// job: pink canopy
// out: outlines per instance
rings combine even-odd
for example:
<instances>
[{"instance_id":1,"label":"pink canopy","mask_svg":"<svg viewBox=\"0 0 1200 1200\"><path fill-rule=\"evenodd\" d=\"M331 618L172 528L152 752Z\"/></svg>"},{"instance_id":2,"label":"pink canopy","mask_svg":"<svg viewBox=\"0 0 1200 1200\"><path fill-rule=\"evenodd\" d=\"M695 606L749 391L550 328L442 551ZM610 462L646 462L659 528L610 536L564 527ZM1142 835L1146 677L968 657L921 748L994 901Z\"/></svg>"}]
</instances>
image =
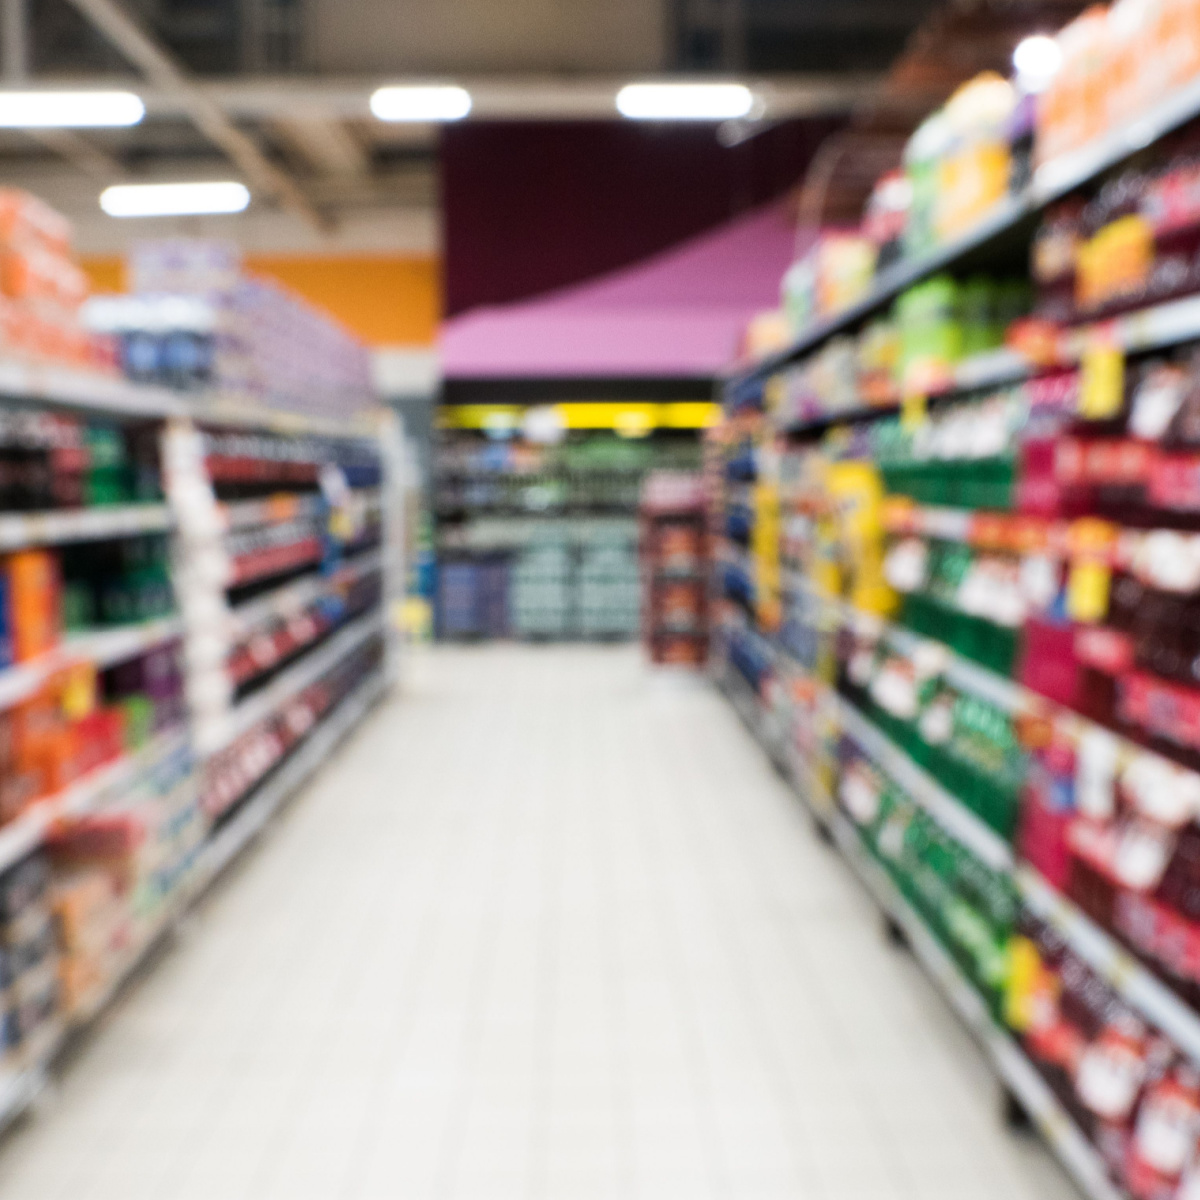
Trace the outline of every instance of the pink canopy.
<instances>
[{"instance_id":1,"label":"pink canopy","mask_svg":"<svg viewBox=\"0 0 1200 1200\"><path fill-rule=\"evenodd\" d=\"M715 376L736 359L745 325L756 312L777 306L781 276L795 255L797 234L782 204L754 212L626 269L519 304L475 309L445 323L440 337L444 372L447 379L560 378L703 378Z\"/></svg>"}]
</instances>

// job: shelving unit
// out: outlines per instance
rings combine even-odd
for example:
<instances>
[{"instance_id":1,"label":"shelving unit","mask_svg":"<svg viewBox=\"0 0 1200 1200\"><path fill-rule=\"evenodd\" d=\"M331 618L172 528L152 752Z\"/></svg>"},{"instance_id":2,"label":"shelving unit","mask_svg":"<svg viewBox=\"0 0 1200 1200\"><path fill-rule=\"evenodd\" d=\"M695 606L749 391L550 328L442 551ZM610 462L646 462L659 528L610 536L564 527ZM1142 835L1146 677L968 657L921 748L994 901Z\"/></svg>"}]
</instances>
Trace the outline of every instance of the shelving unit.
<instances>
[{"instance_id":1,"label":"shelving unit","mask_svg":"<svg viewBox=\"0 0 1200 1200\"><path fill-rule=\"evenodd\" d=\"M369 551L338 568L333 575L305 577L282 585L252 600L233 606L229 616L231 636L242 638L249 636L257 626L276 618L286 618L306 605L327 596L334 585L340 583L353 583L371 574L385 570L385 560L381 551Z\"/></svg>"},{"instance_id":2,"label":"shelving unit","mask_svg":"<svg viewBox=\"0 0 1200 1200\"><path fill-rule=\"evenodd\" d=\"M843 733L853 741L890 777L903 787L906 793L929 813L940 826L994 870L1012 870L1013 854L1010 846L890 740L854 706L839 697L837 701L839 719Z\"/></svg>"},{"instance_id":3,"label":"shelving unit","mask_svg":"<svg viewBox=\"0 0 1200 1200\"><path fill-rule=\"evenodd\" d=\"M8 513L0 515L0 551L6 552L30 547L88 541L95 541L168 531L172 527L170 514L166 504L137 504L87 509L25 513Z\"/></svg>"},{"instance_id":4,"label":"shelving unit","mask_svg":"<svg viewBox=\"0 0 1200 1200\"><path fill-rule=\"evenodd\" d=\"M354 620L277 677L268 686L233 707L224 742L214 747L214 752L229 744L284 707L289 700L319 678L370 638L382 635L386 627L384 613L378 612Z\"/></svg>"},{"instance_id":5,"label":"shelving unit","mask_svg":"<svg viewBox=\"0 0 1200 1200\"><path fill-rule=\"evenodd\" d=\"M182 622L175 616L124 627L68 634L59 647L40 658L0 670L0 709L10 707L37 691L50 677L76 662L90 662L101 670L182 635Z\"/></svg>"},{"instance_id":6,"label":"shelving unit","mask_svg":"<svg viewBox=\"0 0 1200 1200\"><path fill-rule=\"evenodd\" d=\"M901 261L878 275L868 295L841 312L814 323L782 351L742 367L730 377L727 394L734 395L760 382L838 333L850 330L897 298L904 290L936 273L960 264L1005 237L1020 237L1035 216L1049 204L1093 180L1200 115L1200 83L1191 83L1148 112L1110 131L1075 152L1039 167L1026 191L1003 199L973 228L926 255Z\"/></svg>"},{"instance_id":7,"label":"shelving unit","mask_svg":"<svg viewBox=\"0 0 1200 1200\"><path fill-rule=\"evenodd\" d=\"M194 436L197 424L336 442L371 440L382 474L382 485L356 492L359 507L379 521L378 544L326 569L317 553L308 573L284 577L279 585L224 610L222 639L249 638L271 621L290 618L309 604L333 600L339 589L380 574L381 594L370 610L347 619L311 645L298 645L290 662L262 687L229 709L226 745L245 731L278 715L296 696L370 642L381 645L380 663L319 717L221 822L210 827L190 870L115 963L104 985L65 1021L50 1022L17 1062L0 1071L0 1128L30 1106L66 1044L98 1016L195 901L356 726L391 685L397 666L396 635L389 608L403 590L401 455L389 424L342 423L265 410L230 398L185 396L80 372L0 361L0 396L109 418L159 422L175 436ZM187 646L196 633L186 602L195 594L198 544L187 536L194 497L171 496L163 503L0 515L0 552L167 533L175 541L175 562L187 577L176 581L181 614L136 624L69 634L51 652L0 671L0 711L23 703L67 669L83 663L102 671L174 642ZM188 780L197 790L209 759L220 747L198 745L194 717L185 725L157 735L143 747L99 766L57 793L40 800L0 827L0 872L34 852L65 819L101 813L120 802L157 768L185 753L193 763ZM209 505L205 518L216 537L278 522L307 520L322 539L329 507L323 495L308 493ZM188 679L200 668L194 656L185 658ZM199 458L197 483L208 487Z\"/></svg>"},{"instance_id":8,"label":"shelving unit","mask_svg":"<svg viewBox=\"0 0 1200 1200\"><path fill-rule=\"evenodd\" d=\"M1009 1036L997 1026L979 996L890 879L866 853L852 823L836 809L828 797L818 800L822 790L797 756L782 753L778 737L769 729L757 697L736 674L723 676L721 684L747 728L786 775L794 791L820 826L826 829L859 882L868 890L883 914L903 931L908 944L950 1008L973 1036L1001 1080L1029 1115L1086 1195L1101 1200L1121 1200L1121 1193L1110 1184L1098 1155L1043 1080L1039 1077Z\"/></svg>"},{"instance_id":9,"label":"shelving unit","mask_svg":"<svg viewBox=\"0 0 1200 1200\"><path fill-rule=\"evenodd\" d=\"M100 766L63 790L33 804L15 819L0 827L0 871L14 865L40 845L55 821L99 810L110 797L118 794L150 767L186 741L186 731L174 731L159 736L145 748Z\"/></svg>"},{"instance_id":10,"label":"shelving unit","mask_svg":"<svg viewBox=\"0 0 1200 1200\"><path fill-rule=\"evenodd\" d=\"M789 778L852 868L977 1040L994 1070L1089 1197L1124 1198L1118 1174L1074 1123L1026 1049L992 1017L981 993L957 964L945 929L902 893L848 815L855 797L827 793L799 747L815 742L840 767L865 762L859 782L897 794L964 852L1002 879L1031 929L1047 929L1128 1008L1171 1043L1181 1060L1200 1056L1200 1014L1153 964L1126 947L1142 945L1123 925L1101 925L1048 882L1023 855L1035 854L1021 825L1015 846L970 810L984 811L974 782L931 745L907 749L896 738L918 737L916 720L893 715L884 690L869 695L880 721L848 698L864 685L847 672L852 647L872 680L901 688L906 667L946 703L990 721L994 710L1011 730L1045 728L1073 753L1102 742L1126 765L1140 755L1181 762L1163 742L1139 743L1101 724L1025 686L1018 661L1010 678L967 657L1002 663L1006 655L993 653L972 601L955 610L956 631L940 634L935 617L941 591L918 592L924 606L903 611L923 633L829 596L786 564L764 565L752 535L747 545L726 540L718 551L717 593L726 593L716 668L730 700L776 766ZM1200 79L1155 109L1066 158L1040 167L1027 190L998 204L978 226L935 251L884 270L858 304L809 326L782 352L743 366L725 381L731 467L723 485L727 505L755 525L762 486L797 486L806 499L796 513L815 524L823 511L804 489L813 476L779 471L779 461L836 428L822 462L832 468L843 456L872 458L872 446L907 446L917 423L944 414L952 400L957 414L985 394L1088 365L1090 349L1101 342L1124 356L1145 355L1200 341L1200 294L1146 304L1112 318L1080 322L1059 334L1037 363L1008 348L965 359L910 407L900 389L882 399L825 412L797 390L792 418L765 411L765 385L840 334L852 334L911 287L941 272L966 274L1013 263L1044 209L1200 115ZM1018 543L1053 565L1062 586L1079 563L1126 572L1153 529L1122 530L1112 544L1080 541L1074 521L1014 514L1011 529L987 512L906 501L881 506L883 528L891 538L928 538L930 561L967 561L970 554L1015 556ZM1028 789L1019 773L1001 794L1007 816L1028 814ZM1039 416L1064 412L1070 389L1036 391ZM767 465L752 488L734 457L750 453ZM945 451L962 468L942 493L952 496L970 468L971 450ZM793 534L802 562L819 536L799 528ZM899 416L897 437L863 426ZM936 464L940 449L913 451L913 462ZM851 503L839 494L831 511Z\"/></svg>"},{"instance_id":11,"label":"shelving unit","mask_svg":"<svg viewBox=\"0 0 1200 1200\"><path fill-rule=\"evenodd\" d=\"M1011 1037L997 1026L980 997L886 873L866 853L856 829L827 796L818 799L823 791L798 755L784 751L776 731L771 729L756 695L736 673L728 670L719 681L744 724L779 768L816 823L825 829L859 882L866 888L882 913L902 931L911 950L952 1011L971 1034L1006 1089L1016 1099L1086 1196L1095 1200L1123 1200L1122 1194L1110 1181L1099 1156L1046 1083L1040 1077Z\"/></svg>"}]
</instances>

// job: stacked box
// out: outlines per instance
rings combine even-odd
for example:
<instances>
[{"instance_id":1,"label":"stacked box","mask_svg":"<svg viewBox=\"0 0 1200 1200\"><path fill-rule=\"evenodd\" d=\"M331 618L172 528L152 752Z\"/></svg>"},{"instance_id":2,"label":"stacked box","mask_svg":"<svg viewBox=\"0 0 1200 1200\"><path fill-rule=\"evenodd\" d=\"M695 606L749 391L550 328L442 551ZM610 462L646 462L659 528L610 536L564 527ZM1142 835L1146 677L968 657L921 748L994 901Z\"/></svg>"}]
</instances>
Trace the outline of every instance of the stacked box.
<instances>
[{"instance_id":1,"label":"stacked box","mask_svg":"<svg viewBox=\"0 0 1200 1200\"><path fill-rule=\"evenodd\" d=\"M572 582L572 554L566 541L547 541L530 546L521 552L512 571L510 593L512 627L517 636L538 637L565 637L573 630L571 598Z\"/></svg>"},{"instance_id":2,"label":"stacked box","mask_svg":"<svg viewBox=\"0 0 1200 1200\"><path fill-rule=\"evenodd\" d=\"M477 614L477 589L478 565L471 562L447 562L439 566L437 587L437 618L439 635L445 637L476 636L479 632Z\"/></svg>"},{"instance_id":3,"label":"stacked box","mask_svg":"<svg viewBox=\"0 0 1200 1200\"><path fill-rule=\"evenodd\" d=\"M598 542L584 548L578 575L577 591L579 615L579 631L583 636L596 637L637 636L640 620L640 589L636 546L632 539L618 538Z\"/></svg>"},{"instance_id":4,"label":"stacked box","mask_svg":"<svg viewBox=\"0 0 1200 1200\"><path fill-rule=\"evenodd\" d=\"M509 564L505 557L491 557L479 563L477 578L477 622L482 635L489 638L501 638L509 635Z\"/></svg>"},{"instance_id":5,"label":"stacked box","mask_svg":"<svg viewBox=\"0 0 1200 1200\"><path fill-rule=\"evenodd\" d=\"M445 637L505 637L509 632L508 599L508 561L502 556L488 556L480 559L445 562L439 567L437 591L437 618L439 635Z\"/></svg>"}]
</instances>

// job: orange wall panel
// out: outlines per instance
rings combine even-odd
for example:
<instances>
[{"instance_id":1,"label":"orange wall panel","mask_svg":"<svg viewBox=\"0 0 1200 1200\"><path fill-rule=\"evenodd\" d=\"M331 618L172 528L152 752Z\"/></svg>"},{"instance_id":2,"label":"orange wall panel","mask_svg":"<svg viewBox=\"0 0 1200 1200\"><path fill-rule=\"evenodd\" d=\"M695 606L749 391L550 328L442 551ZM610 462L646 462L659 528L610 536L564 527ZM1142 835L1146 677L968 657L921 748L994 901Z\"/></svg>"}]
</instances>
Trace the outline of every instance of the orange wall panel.
<instances>
[{"instance_id":1,"label":"orange wall panel","mask_svg":"<svg viewBox=\"0 0 1200 1200\"><path fill-rule=\"evenodd\" d=\"M371 345L432 345L441 315L441 264L433 257L363 255L359 256L250 256L244 260L248 271L275 280L331 314ZM93 257L82 260L95 290L109 292L125 290L124 265L120 257Z\"/></svg>"}]
</instances>

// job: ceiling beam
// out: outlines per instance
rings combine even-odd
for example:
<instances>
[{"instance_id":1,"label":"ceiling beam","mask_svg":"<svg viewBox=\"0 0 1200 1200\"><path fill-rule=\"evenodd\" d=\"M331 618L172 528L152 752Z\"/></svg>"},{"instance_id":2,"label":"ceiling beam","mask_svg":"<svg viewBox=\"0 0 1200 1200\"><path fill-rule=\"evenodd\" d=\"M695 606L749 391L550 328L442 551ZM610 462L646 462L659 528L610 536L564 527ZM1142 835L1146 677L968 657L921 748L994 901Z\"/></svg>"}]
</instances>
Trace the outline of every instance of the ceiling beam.
<instances>
[{"instance_id":1,"label":"ceiling beam","mask_svg":"<svg viewBox=\"0 0 1200 1200\"><path fill-rule=\"evenodd\" d=\"M314 169L323 176L359 178L368 174L370 168L369 155L342 122L334 118L310 114L305 114L292 118L276 120L273 124L276 133Z\"/></svg>"},{"instance_id":2,"label":"ceiling beam","mask_svg":"<svg viewBox=\"0 0 1200 1200\"><path fill-rule=\"evenodd\" d=\"M108 185L126 177L127 173L121 163L77 133L68 129L43 128L26 130L27 134L31 139L59 156L102 184Z\"/></svg>"},{"instance_id":3,"label":"ceiling beam","mask_svg":"<svg viewBox=\"0 0 1200 1200\"><path fill-rule=\"evenodd\" d=\"M268 160L254 141L236 127L217 101L206 90L194 83L169 53L150 37L112 0L69 0L73 7L92 23L111 43L159 89L172 99L193 122L241 171L252 188L293 212L318 231L328 229L329 223L315 208L291 176Z\"/></svg>"}]
</instances>

